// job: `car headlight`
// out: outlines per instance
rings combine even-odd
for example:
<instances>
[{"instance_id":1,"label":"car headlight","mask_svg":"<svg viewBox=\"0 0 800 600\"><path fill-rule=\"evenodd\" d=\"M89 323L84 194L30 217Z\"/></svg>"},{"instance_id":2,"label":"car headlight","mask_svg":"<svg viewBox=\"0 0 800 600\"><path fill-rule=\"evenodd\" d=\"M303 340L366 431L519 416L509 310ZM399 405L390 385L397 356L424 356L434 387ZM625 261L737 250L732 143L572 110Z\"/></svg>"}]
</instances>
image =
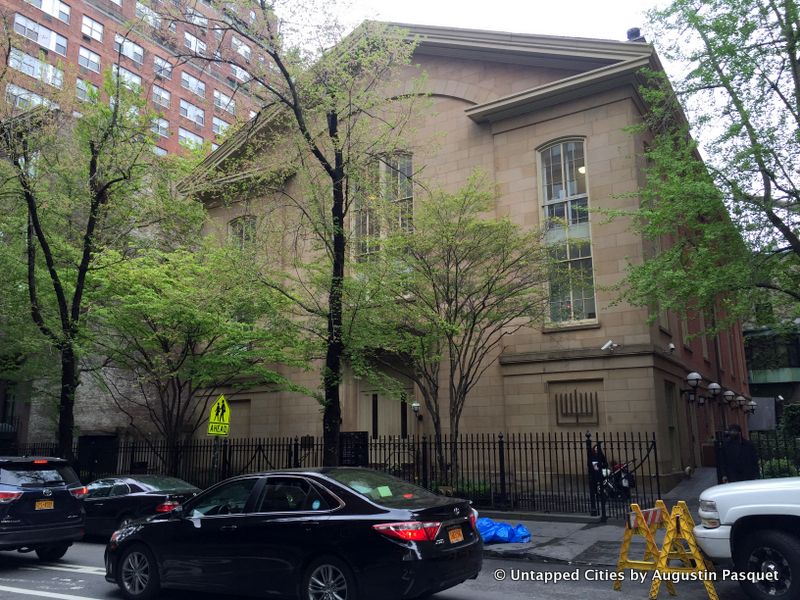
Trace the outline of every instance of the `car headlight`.
<instances>
[{"instance_id":1,"label":"car headlight","mask_svg":"<svg viewBox=\"0 0 800 600\"><path fill-rule=\"evenodd\" d=\"M700 499L699 506L700 511L709 512L717 512L717 507L716 502L711 500L704 500Z\"/></svg>"}]
</instances>

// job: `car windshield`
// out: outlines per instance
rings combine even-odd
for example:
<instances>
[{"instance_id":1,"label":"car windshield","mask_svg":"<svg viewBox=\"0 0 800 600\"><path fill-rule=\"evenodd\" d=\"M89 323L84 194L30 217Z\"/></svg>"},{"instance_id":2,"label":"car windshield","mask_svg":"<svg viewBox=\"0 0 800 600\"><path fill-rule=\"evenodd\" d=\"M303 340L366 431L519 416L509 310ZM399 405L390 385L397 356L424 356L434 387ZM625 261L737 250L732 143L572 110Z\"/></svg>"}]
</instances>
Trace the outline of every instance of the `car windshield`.
<instances>
[{"instance_id":1,"label":"car windshield","mask_svg":"<svg viewBox=\"0 0 800 600\"><path fill-rule=\"evenodd\" d=\"M151 491L184 489L190 489L196 487L187 482L177 478L165 476L151 475L146 475L144 476L138 476L134 477L135 481L139 482L142 486Z\"/></svg>"},{"instance_id":2,"label":"car windshield","mask_svg":"<svg viewBox=\"0 0 800 600\"><path fill-rule=\"evenodd\" d=\"M324 473L340 483L382 505L395 508L409 508L421 506L421 501L438 499L437 495L423 488L381 472L364 469L333 469Z\"/></svg>"},{"instance_id":3,"label":"car windshield","mask_svg":"<svg viewBox=\"0 0 800 600\"><path fill-rule=\"evenodd\" d=\"M3 465L0 469L0 483L19 486L52 486L79 483L79 479L69 465L63 464L46 464L20 463L22 464Z\"/></svg>"}]
</instances>

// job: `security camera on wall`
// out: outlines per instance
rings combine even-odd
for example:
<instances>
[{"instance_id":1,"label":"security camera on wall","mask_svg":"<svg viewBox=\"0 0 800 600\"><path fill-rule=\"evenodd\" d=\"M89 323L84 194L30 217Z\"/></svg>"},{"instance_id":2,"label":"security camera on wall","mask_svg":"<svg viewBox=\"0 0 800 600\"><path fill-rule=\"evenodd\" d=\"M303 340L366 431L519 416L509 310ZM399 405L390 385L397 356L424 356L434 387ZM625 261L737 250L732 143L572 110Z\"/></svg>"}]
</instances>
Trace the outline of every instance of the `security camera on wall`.
<instances>
[{"instance_id":1,"label":"security camera on wall","mask_svg":"<svg viewBox=\"0 0 800 600\"><path fill-rule=\"evenodd\" d=\"M610 338L601 348L601 350L606 351L610 350L616 347L617 345Z\"/></svg>"},{"instance_id":2,"label":"security camera on wall","mask_svg":"<svg viewBox=\"0 0 800 600\"><path fill-rule=\"evenodd\" d=\"M676 349L676 347L674 343L669 343L667 349L670 354L674 353Z\"/></svg>"}]
</instances>

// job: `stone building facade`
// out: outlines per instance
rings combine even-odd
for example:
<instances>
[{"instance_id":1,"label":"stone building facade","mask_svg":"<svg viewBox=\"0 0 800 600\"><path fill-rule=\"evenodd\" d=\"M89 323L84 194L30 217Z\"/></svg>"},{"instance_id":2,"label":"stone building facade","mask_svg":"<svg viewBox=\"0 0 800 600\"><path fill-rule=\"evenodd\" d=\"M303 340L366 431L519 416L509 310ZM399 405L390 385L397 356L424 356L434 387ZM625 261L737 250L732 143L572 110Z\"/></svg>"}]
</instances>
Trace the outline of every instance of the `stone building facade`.
<instances>
[{"instance_id":1,"label":"stone building facade","mask_svg":"<svg viewBox=\"0 0 800 600\"><path fill-rule=\"evenodd\" d=\"M597 209L635 209L639 203L635 193L644 181L642 153L646 137L629 133L626 128L640 122L646 107L639 93L641 68L662 68L652 47L641 41L621 42L404 25L420 41L406 76L410 80L424 70L434 110L419 119L416 147L436 150L413 153L414 171L423 164L427 180L452 192L462 186L476 167L484 171L497 188L495 216L507 216L520 225L535 227L551 216L566 219L562 230L549 233L552 243L576 238L589 243L567 249L563 260L592 274L592 284L581 289L562 290L552 299L549 322L542 328L528 328L508 337L468 399L461 421L461 432L637 431L657 433L662 471L675 473L706 460L713 434L732 421L745 423L744 411L710 401L703 406L687 402L685 377L694 370L704 376L700 391L712 381L737 394L748 395L741 331L731 330L714 337L691 337L702 325L697 319L666 313L650 324L647 309L616 303L612 287L624 277L628 261L639 262L653 249L620 218L610 222ZM230 392L233 419L243 435L301 435L321 433L321 410L316 400L292 393ZM431 433L430 420L422 411L422 420L408 418L408 403L382 396L366 382L347 375L342 386L343 430L364 430L376 435ZM233 205L209 205L221 231L243 216L260 214L270 199L253 199ZM303 385L319 386L319 372L300 374ZM210 160L226 161L224 145ZM422 399L410 383L405 397Z\"/></svg>"}]
</instances>

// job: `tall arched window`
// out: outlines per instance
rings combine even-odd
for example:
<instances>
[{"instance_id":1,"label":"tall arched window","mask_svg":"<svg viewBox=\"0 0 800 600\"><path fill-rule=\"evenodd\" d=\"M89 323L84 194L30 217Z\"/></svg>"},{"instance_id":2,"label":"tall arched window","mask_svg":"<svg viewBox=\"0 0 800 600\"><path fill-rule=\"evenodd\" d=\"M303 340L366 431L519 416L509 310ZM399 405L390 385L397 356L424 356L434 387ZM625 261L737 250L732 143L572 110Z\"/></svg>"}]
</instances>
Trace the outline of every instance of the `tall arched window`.
<instances>
[{"instance_id":1,"label":"tall arched window","mask_svg":"<svg viewBox=\"0 0 800 600\"><path fill-rule=\"evenodd\" d=\"M564 140L545 147L540 151L543 212L548 231L546 238L556 262L550 277L550 304L549 317L552 322L562 322L595 319L596 315L589 216L589 201L586 182L586 166L583 140Z\"/></svg>"}]
</instances>

